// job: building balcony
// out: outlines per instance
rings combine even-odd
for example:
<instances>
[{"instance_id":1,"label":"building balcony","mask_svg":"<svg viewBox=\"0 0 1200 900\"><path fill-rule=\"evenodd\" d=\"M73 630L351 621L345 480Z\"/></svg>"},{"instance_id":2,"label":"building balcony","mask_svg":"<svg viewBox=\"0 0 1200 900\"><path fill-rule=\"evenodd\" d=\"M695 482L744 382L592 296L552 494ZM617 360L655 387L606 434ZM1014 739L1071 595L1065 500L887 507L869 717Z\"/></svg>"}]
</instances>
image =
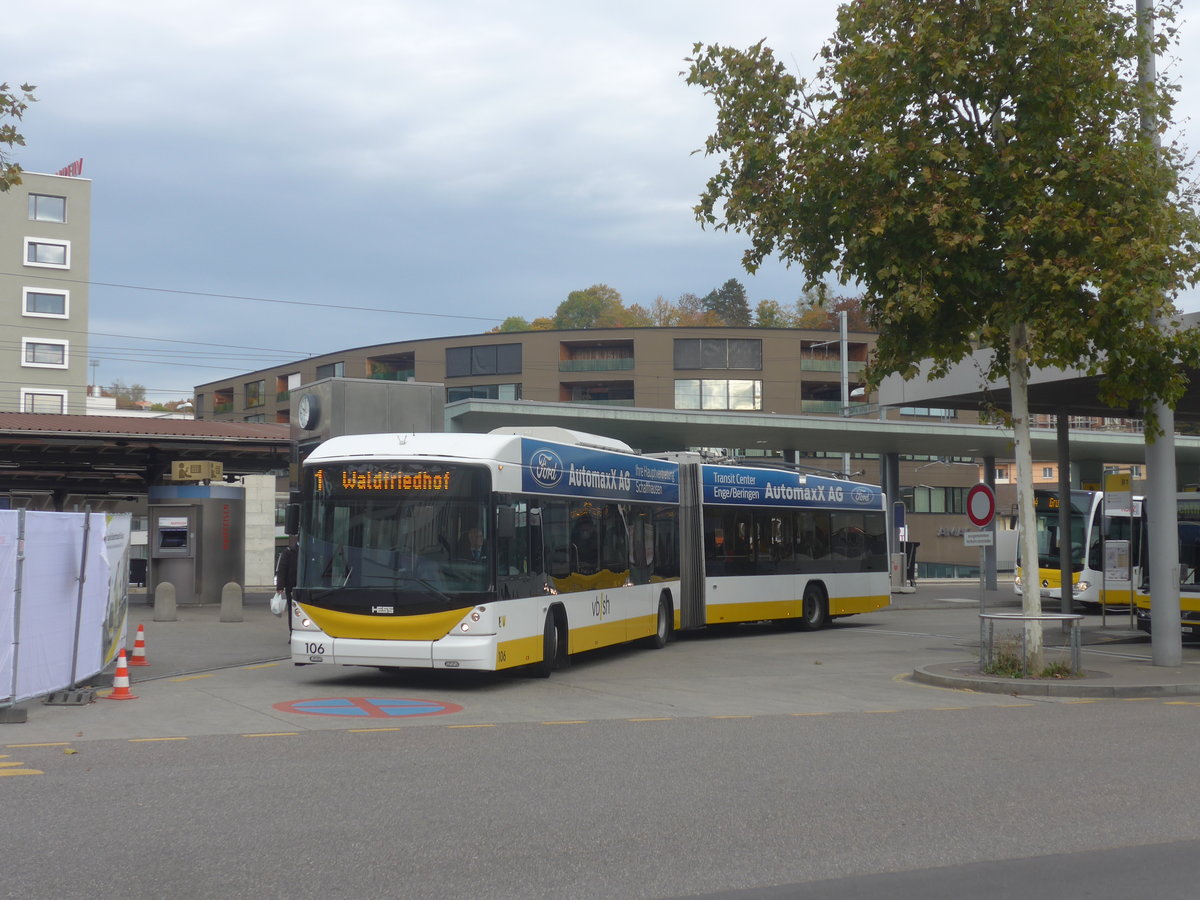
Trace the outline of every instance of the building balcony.
<instances>
[{"instance_id":1,"label":"building balcony","mask_svg":"<svg viewBox=\"0 0 1200 900\"><path fill-rule=\"evenodd\" d=\"M800 400L800 412L807 414L842 415L842 405L839 400ZM848 405L846 415L851 416L861 415L866 413L871 404L853 402Z\"/></svg>"},{"instance_id":2,"label":"building balcony","mask_svg":"<svg viewBox=\"0 0 1200 900\"><path fill-rule=\"evenodd\" d=\"M839 373L841 369L841 363L839 359L816 358L801 357L801 370L806 371L831 372ZM847 364L847 370L849 374L856 374L861 372L867 364L862 361L850 360Z\"/></svg>"},{"instance_id":3,"label":"building balcony","mask_svg":"<svg viewBox=\"0 0 1200 900\"><path fill-rule=\"evenodd\" d=\"M635 363L634 358L584 359L575 359L559 360L559 372L608 371L633 370Z\"/></svg>"},{"instance_id":4,"label":"building balcony","mask_svg":"<svg viewBox=\"0 0 1200 900\"><path fill-rule=\"evenodd\" d=\"M381 380L402 381L407 381L415 378L415 370L411 369L387 371L376 371L371 373L369 377L373 379Z\"/></svg>"},{"instance_id":5,"label":"building balcony","mask_svg":"<svg viewBox=\"0 0 1200 900\"><path fill-rule=\"evenodd\" d=\"M631 407L635 405L634 398L605 399L601 398L599 399L572 399L566 402L581 404L594 405L623 406Z\"/></svg>"}]
</instances>

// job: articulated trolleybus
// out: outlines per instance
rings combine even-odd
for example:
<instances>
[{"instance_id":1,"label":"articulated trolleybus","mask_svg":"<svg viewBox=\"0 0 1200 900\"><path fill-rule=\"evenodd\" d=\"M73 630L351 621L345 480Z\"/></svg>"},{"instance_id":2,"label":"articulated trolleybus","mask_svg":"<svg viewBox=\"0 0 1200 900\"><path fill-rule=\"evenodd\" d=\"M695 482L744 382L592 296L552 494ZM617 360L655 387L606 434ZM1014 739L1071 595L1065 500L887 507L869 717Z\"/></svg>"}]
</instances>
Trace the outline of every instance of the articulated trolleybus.
<instances>
[{"instance_id":1,"label":"articulated trolleybus","mask_svg":"<svg viewBox=\"0 0 1200 900\"><path fill-rule=\"evenodd\" d=\"M661 648L675 629L776 619L794 620L802 628L821 628L830 618L876 610L889 604L884 502L879 487L784 470L639 456L617 441L553 428L554 440L525 433L353 435L333 438L319 446L302 465L299 574L292 605L292 660L298 664L491 670L525 667L544 676L579 652L639 640Z\"/></svg>"}]
</instances>

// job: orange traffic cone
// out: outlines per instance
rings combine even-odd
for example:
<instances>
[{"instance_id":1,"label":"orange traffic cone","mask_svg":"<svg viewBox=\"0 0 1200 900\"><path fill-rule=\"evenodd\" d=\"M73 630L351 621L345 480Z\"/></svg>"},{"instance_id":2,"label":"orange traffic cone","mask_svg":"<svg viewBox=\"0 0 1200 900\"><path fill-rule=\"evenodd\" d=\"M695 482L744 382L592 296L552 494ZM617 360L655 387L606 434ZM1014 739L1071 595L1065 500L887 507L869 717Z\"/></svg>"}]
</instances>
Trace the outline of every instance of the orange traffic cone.
<instances>
[{"instance_id":1,"label":"orange traffic cone","mask_svg":"<svg viewBox=\"0 0 1200 900\"><path fill-rule=\"evenodd\" d=\"M117 665L114 676L114 691L106 697L115 700L127 700L138 699L131 691L125 651L123 647L119 652Z\"/></svg>"},{"instance_id":2,"label":"orange traffic cone","mask_svg":"<svg viewBox=\"0 0 1200 900\"><path fill-rule=\"evenodd\" d=\"M131 657L127 663L131 666L148 666L150 665L146 656L144 634L144 626L139 624Z\"/></svg>"}]
</instances>

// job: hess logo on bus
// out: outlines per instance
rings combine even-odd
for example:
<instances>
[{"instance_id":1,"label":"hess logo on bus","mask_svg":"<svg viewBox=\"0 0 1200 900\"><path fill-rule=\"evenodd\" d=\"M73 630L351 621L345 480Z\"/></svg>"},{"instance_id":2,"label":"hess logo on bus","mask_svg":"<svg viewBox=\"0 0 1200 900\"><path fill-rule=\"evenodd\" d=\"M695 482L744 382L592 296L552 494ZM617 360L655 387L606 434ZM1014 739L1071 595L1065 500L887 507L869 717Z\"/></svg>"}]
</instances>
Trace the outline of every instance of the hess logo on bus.
<instances>
[{"instance_id":1,"label":"hess logo on bus","mask_svg":"<svg viewBox=\"0 0 1200 900\"><path fill-rule=\"evenodd\" d=\"M535 482L545 488L552 488L558 485L563 475L563 464L561 458L554 451L543 448L534 452L531 459L530 472Z\"/></svg>"}]
</instances>

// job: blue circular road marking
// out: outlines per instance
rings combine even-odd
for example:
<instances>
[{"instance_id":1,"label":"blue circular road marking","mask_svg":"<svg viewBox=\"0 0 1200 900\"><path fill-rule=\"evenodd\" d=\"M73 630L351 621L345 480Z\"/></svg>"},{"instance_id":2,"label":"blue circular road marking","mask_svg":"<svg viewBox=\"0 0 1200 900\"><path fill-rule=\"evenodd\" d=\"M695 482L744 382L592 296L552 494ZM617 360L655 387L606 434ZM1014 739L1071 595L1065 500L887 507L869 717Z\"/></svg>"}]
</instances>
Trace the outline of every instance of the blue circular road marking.
<instances>
[{"instance_id":1,"label":"blue circular road marking","mask_svg":"<svg viewBox=\"0 0 1200 900\"><path fill-rule=\"evenodd\" d=\"M277 703L272 707L283 712L312 715L326 715L365 718L384 718L424 716L450 714L461 711L462 707L456 704L440 701L409 698L351 697L334 697L330 698L315 698Z\"/></svg>"}]
</instances>

